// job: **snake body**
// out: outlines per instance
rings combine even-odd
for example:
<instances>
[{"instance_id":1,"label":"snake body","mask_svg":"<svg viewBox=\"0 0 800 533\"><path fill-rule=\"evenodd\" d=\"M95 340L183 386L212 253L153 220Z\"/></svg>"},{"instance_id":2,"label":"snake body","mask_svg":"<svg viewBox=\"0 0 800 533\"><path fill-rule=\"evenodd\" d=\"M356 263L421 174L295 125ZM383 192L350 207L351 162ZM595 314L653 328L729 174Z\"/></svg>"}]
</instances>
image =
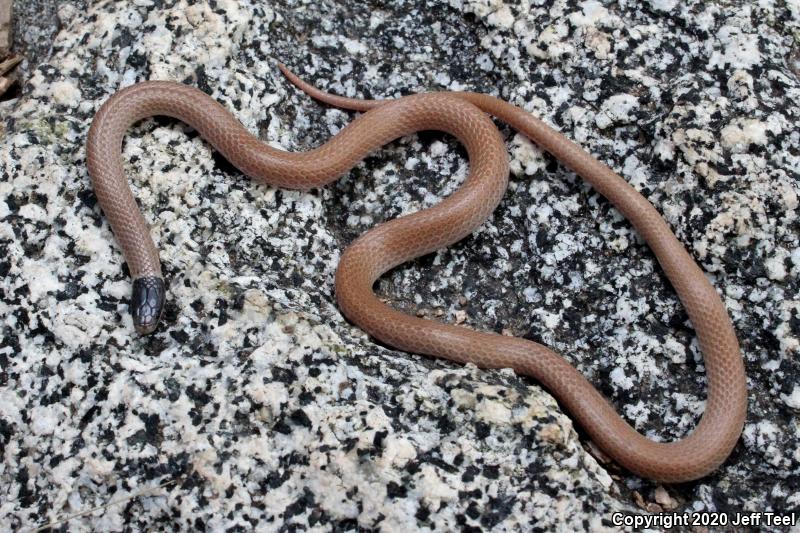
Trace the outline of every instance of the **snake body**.
<instances>
[{"instance_id":1,"label":"snake body","mask_svg":"<svg viewBox=\"0 0 800 533\"><path fill-rule=\"evenodd\" d=\"M86 158L96 196L121 246L135 284L131 304L135 329L144 335L155 330L164 304L165 289L157 250L124 174L121 153L123 137L130 125L144 118L163 114L190 124L217 150L246 175L279 188L307 189L324 185L344 174L366 155L397 138L422 130L439 130L454 135L466 148L470 165L469 176L455 193L431 208L375 226L347 247L337 269L335 289L342 314L374 337L401 350L489 368L509 368L536 379L551 391L606 454L637 475L666 482L688 481L708 474L725 460L740 436L746 413L746 387L743 363L733 326L716 291L652 205L618 175L563 136L523 110L491 96L474 93L428 93L384 101L354 100L322 93L279 66L292 82L316 98L344 108L366 111L321 147L302 153L289 153L270 147L249 133L227 109L199 90L172 82L142 82L115 93L98 111L89 132ZM616 206L648 243L683 303L697 333L707 372L708 395L704 414L693 432L681 440L661 444L641 435L617 414L614 408L577 370L549 348L529 340L482 332L407 315L381 302L372 291L375 280L393 267L456 242L473 232L495 209L507 188L508 158L502 138L486 113L496 116L533 140L579 174Z\"/></svg>"}]
</instances>

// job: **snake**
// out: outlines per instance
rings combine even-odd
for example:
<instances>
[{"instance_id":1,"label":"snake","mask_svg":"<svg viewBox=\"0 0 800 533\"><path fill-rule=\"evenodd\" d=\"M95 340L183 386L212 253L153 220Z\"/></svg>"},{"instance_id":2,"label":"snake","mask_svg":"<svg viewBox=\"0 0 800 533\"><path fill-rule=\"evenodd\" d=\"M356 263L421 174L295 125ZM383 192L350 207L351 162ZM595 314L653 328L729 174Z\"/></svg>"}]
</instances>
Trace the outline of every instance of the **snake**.
<instances>
[{"instance_id":1,"label":"snake","mask_svg":"<svg viewBox=\"0 0 800 533\"><path fill-rule=\"evenodd\" d=\"M401 351L435 357L486 369L509 368L540 383L552 394L603 453L636 476L666 483L686 482L709 475L727 459L741 435L747 411L747 387L743 360L733 325L717 291L653 205L619 175L562 134L520 107L486 94L470 92L425 92L386 100L358 100L326 93L303 81L281 63L278 68L298 88L321 102L362 113L322 145L301 153L275 149L248 131L227 108L196 87L169 81L142 81L121 89L107 99L94 116L87 138L87 167L98 202L122 250L133 281L130 308L135 331L144 336L156 330L165 304L166 288L158 253L143 215L133 195L123 167L122 146L128 128L149 116L168 116L186 123L241 172L264 185L300 190L319 188L338 179L366 156L400 137L433 129L454 136L466 149L469 166L468 176L454 192L431 207L378 224L353 241L342 254L335 275L335 296L342 315L374 338ZM619 415L613 405L570 363L546 346L523 338L491 333L407 314L386 304L373 292L376 281L391 268L446 247L468 236L489 218L507 191L510 161L503 139L491 116L513 127L580 176L622 213L651 249L683 305L695 331L704 361L707 383L706 407L695 428L681 439L665 442L643 435Z\"/></svg>"}]
</instances>

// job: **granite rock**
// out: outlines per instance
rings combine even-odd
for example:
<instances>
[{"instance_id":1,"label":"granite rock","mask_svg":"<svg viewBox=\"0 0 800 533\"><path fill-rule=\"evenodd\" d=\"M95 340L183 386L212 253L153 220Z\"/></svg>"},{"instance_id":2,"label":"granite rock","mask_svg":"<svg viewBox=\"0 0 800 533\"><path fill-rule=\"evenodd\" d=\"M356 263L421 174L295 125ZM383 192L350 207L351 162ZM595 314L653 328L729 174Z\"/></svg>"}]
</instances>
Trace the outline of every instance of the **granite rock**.
<instances>
[{"instance_id":1,"label":"granite rock","mask_svg":"<svg viewBox=\"0 0 800 533\"><path fill-rule=\"evenodd\" d=\"M179 528L294 530L402 529L613 530L612 512L785 510L800 507L800 256L798 202L800 84L795 69L800 10L785 3L674 2L400 0L396 2L111 0L102 3L62 2L58 8L59 32L33 63L18 98L0 104L0 291L0 482L0 530L13 530L49 524L74 531ZM257 185L226 163L191 129L170 119L147 120L131 129L124 146L125 170L159 247L169 287L164 325L150 337L135 336L127 306L131 282L116 243L91 191L83 147L92 116L109 95L140 80L163 79L194 84L232 110L248 129L276 147L298 152L319 145L353 119L351 113L320 106L288 85L274 66L277 58L320 87L349 96L388 98L428 90L474 90L495 94L540 116L622 174L657 207L718 288L739 334L750 388L750 410L742 438L728 461L712 475L693 483L663 487L608 464L544 389L508 370L485 371L400 352L376 343L338 314L333 293L335 266L345 245L376 223L435 204L457 187L468 171L463 149L447 135L423 132L389 145L329 187L304 193ZM555 348L586 375L642 433L657 439L677 439L689 433L701 415L706 391L702 360L690 322L650 252L616 209L555 160L501 124L511 156L511 187L499 209L470 239L389 273L377 285L382 297L410 313L533 339Z\"/></svg>"}]
</instances>

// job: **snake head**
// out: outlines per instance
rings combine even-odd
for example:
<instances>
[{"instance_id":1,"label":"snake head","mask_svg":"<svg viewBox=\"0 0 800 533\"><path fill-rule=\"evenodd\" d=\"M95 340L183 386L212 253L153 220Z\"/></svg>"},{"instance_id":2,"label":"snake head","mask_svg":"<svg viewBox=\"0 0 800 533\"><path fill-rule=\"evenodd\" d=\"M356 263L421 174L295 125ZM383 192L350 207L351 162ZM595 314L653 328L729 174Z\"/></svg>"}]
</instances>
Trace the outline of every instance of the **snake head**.
<instances>
[{"instance_id":1,"label":"snake head","mask_svg":"<svg viewBox=\"0 0 800 533\"><path fill-rule=\"evenodd\" d=\"M161 317L164 306L165 296L165 284L163 278L152 276L139 278L134 280L133 285L133 292L130 306L134 324L137 333L144 335L151 333L155 330Z\"/></svg>"}]
</instances>

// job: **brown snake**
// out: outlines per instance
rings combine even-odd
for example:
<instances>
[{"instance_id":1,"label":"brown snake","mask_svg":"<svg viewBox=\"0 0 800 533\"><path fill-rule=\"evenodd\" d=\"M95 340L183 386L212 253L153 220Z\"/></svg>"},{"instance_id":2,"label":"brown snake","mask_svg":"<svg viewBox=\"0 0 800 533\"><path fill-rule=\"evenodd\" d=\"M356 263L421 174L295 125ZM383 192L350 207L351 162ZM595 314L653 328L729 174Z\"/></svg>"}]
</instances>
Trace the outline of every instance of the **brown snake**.
<instances>
[{"instance_id":1,"label":"brown snake","mask_svg":"<svg viewBox=\"0 0 800 533\"><path fill-rule=\"evenodd\" d=\"M247 131L227 109L199 90L172 82L143 82L119 91L102 106L91 125L87 147L88 166L96 194L120 244L134 280L131 306L136 330L144 335L156 329L166 293L157 250L131 192L123 168L121 149L126 129L147 116L166 115L186 122L243 173L267 184L294 189L316 188L337 179L371 152L401 136L424 130L440 130L453 135L465 145L470 161L470 175L455 193L431 208L378 225L353 242L343 254L336 275L336 297L344 315L375 338L399 349L489 368L509 368L540 381L560 401L604 452L635 474L666 482L688 481L708 474L726 459L741 433L746 413L746 381L739 346L728 315L716 291L652 205L620 176L563 136L523 110L491 96L473 93L434 93L414 95L387 101L363 101L328 95L303 82L280 65L291 81L315 98L345 108L366 111L325 144L305 153L289 153L269 147ZM507 188L508 158L502 138L486 112L506 122L558 158L613 203L648 243L675 289L696 330L707 370L708 396L704 414L692 433L678 442L658 443L641 435L618 415L613 407L577 370L549 348L528 340L477 331L410 316L383 304L372 291L378 277L397 265L449 245L467 236L492 214Z\"/></svg>"}]
</instances>

